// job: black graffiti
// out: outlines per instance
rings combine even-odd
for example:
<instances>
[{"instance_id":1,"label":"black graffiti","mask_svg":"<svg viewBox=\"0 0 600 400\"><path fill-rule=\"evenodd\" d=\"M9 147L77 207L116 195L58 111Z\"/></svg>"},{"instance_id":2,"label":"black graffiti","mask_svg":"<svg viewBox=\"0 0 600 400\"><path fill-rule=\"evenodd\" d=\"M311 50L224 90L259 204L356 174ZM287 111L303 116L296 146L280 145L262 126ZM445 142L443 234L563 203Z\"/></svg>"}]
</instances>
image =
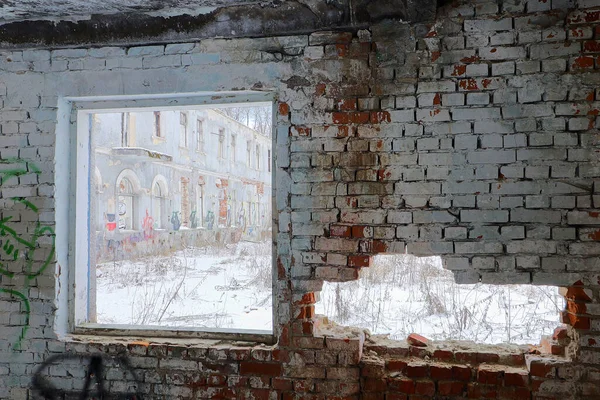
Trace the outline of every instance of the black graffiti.
<instances>
[{"instance_id":1,"label":"black graffiti","mask_svg":"<svg viewBox=\"0 0 600 400\"><path fill-rule=\"evenodd\" d=\"M32 379L32 388L34 392L46 400L72 399L85 400L143 400L142 395L137 390L138 381L137 376L126 357L110 357L102 355L85 355L63 354L50 357L37 368ZM67 364L76 368L74 361L78 361L87 366L83 387L71 389L58 388L50 375L51 366L59 366ZM133 382L136 391L112 394L105 386L105 364L123 371L123 377L129 382ZM70 379L77 380L74 376Z\"/></svg>"}]
</instances>

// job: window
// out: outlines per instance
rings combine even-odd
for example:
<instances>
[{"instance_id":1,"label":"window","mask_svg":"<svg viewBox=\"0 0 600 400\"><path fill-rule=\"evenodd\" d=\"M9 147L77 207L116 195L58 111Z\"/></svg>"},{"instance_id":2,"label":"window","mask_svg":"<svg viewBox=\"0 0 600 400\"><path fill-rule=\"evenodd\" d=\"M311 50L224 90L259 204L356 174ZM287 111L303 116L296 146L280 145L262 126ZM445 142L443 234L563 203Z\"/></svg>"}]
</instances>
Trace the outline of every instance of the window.
<instances>
[{"instance_id":1,"label":"window","mask_svg":"<svg viewBox=\"0 0 600 400\"><path fill-rule=\"evenodd\" d=\"M267 151L268 159L268 165L267 163L268 172L271 172L271 150L269 150Z\"/></svg>"},{"instance_id":2,"label":"window","mask_svg":"<svg viewBox=\"0 0 600 400\"><path fill-rule=\"evenodd\" d=\"M225 137L225 133L224 129L219 129L218 140L218 157L220 158L224 158L224 153Z\"/></svg>"},{"instance_id":3,"label":"window","mask_svg":"<svg viewBox=\"0 0 600 400\"><path fill-rule=\"evenodd\" d=\"M252 166L251 163L251 141L247 141L247 145L246 149L247 153L246 156L246 163L249 168Z\"/></svg>"},{"instance_id":4,"label":"window","mask_svg":"<svg viewBox=\"0 0 600 400\"><path fill-rule=\"evenodd\" d=\"M196 211L196 222L199 227L203 227L204 225L204 184L198 184L197 186Z\"/></svg>"},{"instance_id":5,"label":"window","mask_svg":"<svg viewBox=\"0 0 600 400\"><path fill-rule=\"evenodd\" d=\"M71 330L75 333L99 334L123 330L133 336L166 336L223 337L233 330L244 340L272 340L272 232L254 227L251 233L231 228L236 217L234 191L238 190L239 201L271 202L269 194L257 200L254 188L258 185L272 187L271 177L259 181L247 168L225 174L223 163L216 151L205 155L193 151L184 158L172 153L178 146L187 122L202 120L205 128L222 126L223 147L230 143L225 133L231 125L238 140L252 135L251 128L226 116L209 103L211 95L176 110L167 99L163 108L156 106L158 97L151 100L137 99L111 100L110 107L105 107L104 99L91 101L73 100L73 123L59 129L57 151L69 155L69 148L76 149L71 159L58 167L55 173L71 177L66 184L57 179L58 192L75 194L62 196L72 211L75 232L63 229L59 234L64 245L58 252L63 252L73 282L65 299L72 299ZM127 107L135 107L137 125L152 129L160 112L162 141L146 142L153 147L121 147L122 121L129 112ZM96 167L105 183L103 191L94 190ZM107 217L100 220L95 217L96 203ZM92 124L96 115L102 123ZM228 223L220 223L224 214ZM112 213L114 228L109 222Z\"/></svg>"},{"instance_id":6,"label":"window","mask_svg":"<svg viewBox=\"0 0 600 400\"><path fill-rule=\"evenodd\" d=\"M135 146L135 115L131 113L127 112L125 113L121 113L121 147L131 147Z\"/></svg>"},{"instance_id":7,"label":"window","mask_svg":"<svg viewBox=\"0 0 600 400\"><path fill-rule=\"evenodd\" d=\"M154 114L154 136L158 137L162 137L161 134L161 129L160 120L161 122L160 115L160 111L155 111Z\"/></svg>"},{"instance_id":8,"label":"window","mask_svg":"<svg viewBox=\"0 0 600 400\"><path fill-rule=\"evenodd\" d=\"M190 219L191 213L189 193L189 178L182 177L180 181L180 201L181 219L181 223L183 227L190 227Z\"/></svg>"},{"instance_id":9,"label":"window","mask_svg":"<svg viewBox=\"0 0 600 400\"><path fill-rule=\"evenodd\" d=\"M231 162L234 163L236 162L236 135L232 134L231 137Z\"/></svg>"},{"instance_id":10,"label":"window","mask_svg":"<svg viewBox=\"0 0 600 400\"><path fill-rule=\"evenodd\" d=\"M257 144L256 147L255 152L256 156L256 160L255 161L256 165L255 166L257 170L260 170L260 145Z\"/></svg>"},{"instance_id":11,"label":"window","mask_svg":"<svg viewBox=\"0 0 600 400\"><path fill-rule=\"evenodd\" d=\"M157 176L154 180L152 188L152 213L150 214L146 213L144 219L143 228L144 230L153 229L165 229L165 212L167 192L166 187L166 179L161 176Z\"/></svg>"},{"instance_id":12,"label":"window","mask_svg":"<svg viewBox=\"0 0 600 400\"><path fill-rule=\"evenodd\" d=\"M196 150L200 152L204 150L204 139L203 122L201 119L197 119L196 122Z\"/></svg>"},{"instance_id":13,"label":"window","mask_svg":"<svg viewBox=\"0 0 600 400\"><path fill-rule=\"evenodd\" d=\"M117 184L118 202L118 230L131 230L135 229L134 226L135 211L134 201L135 199L133 185L130 180L126 178L122 178Z\"/></svg>"},{"instance_id":14,"label":"window","mask_svg":"<svg viewBox=\"0 0 600 400\"><path fill-rule=\"evenodd\" d=\"M179 146L185 148L187 148L188 144L187 125L187 117L186 113L182 112L180 114L180 141Z\"/></svg>"}]
</instances>

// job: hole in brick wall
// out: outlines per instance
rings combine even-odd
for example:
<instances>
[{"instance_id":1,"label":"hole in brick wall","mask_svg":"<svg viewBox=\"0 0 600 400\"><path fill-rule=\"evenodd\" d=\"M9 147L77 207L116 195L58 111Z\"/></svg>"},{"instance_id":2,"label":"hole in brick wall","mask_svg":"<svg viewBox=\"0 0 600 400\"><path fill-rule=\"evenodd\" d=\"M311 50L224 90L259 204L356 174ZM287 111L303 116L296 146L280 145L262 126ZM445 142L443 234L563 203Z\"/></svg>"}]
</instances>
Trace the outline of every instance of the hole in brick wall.
<instances>
[{"instance_id":1,"label":"hole in brick wall","mask_svg":"<svg viewBox=\"0 0 600 400\"><path fill-rule=\"evenodd\" d=\"M557 287L525 285L456 284L452 272L443 269L440 257L416 257L408 255L375 256L372 267L361 269L359 280L341 283L326 282L320 294L320 300L316 305L316 313L325 315L338 324L368 329L373 334L389 334L390 338L402 340L414 332L435 340L471 340L481 343L537 344L543 335L550 335L560 323L559 316L564 307L564 299L559 293Z\"/></svg>"}]
</instances>

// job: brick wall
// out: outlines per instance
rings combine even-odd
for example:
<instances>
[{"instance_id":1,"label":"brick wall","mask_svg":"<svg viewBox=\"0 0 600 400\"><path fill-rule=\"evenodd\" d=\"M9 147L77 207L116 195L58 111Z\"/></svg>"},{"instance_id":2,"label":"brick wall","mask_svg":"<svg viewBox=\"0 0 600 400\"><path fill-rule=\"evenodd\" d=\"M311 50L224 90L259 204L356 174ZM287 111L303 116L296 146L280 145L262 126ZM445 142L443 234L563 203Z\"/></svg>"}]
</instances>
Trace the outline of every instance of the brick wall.
<instances>
[{"instance_id":1,"label":"brick wall","mask_svg":"<svg viewBox=\"0 0 600 400\"><path fill-rule=\"evenodd\" d=\"M0 399L36 398L35 386L49 393L86 391L86 370L102 377L106 393L141 393L145 398L366 399L499 398L535 399L600 398L600 284L599 277L600 175L598 134L600 103L600 5L594 0L507 0L447 5L439 9L436 22L413 25L389 21L364 29L256 39L217 39L147 46L3 50L0 61L0 154L2 241L0 276ZM63 300L70 288L58 284L72 266L56 264L53 234L66 235L55 215L54 184L67 177L55 174L56 126L60 100L67 96L142 95L244 89L272 90L279 96L274 156L276 161L277 282L275 288L278 345L191 340L142 341L61 335L61 316L68 312ZM420 345L369 340L360 332L339 330L333 333L313 311L323 281L357 280L359 268L369 267L372 254L406 252L418 255L442 255L459 282L560 284L569 303L562 319L570 326L534 349L515 347L506 349L453 343ZM8 242L35 238L37 245L16 255Z\"/></svg>"}]
</instances>

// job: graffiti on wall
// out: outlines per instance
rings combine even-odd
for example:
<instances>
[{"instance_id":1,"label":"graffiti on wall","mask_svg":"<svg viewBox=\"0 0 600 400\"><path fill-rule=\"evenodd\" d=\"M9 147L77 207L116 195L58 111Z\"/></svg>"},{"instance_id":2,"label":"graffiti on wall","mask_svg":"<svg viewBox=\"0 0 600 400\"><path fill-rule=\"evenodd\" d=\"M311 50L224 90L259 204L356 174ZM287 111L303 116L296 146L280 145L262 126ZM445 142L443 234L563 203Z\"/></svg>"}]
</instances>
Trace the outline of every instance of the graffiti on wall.
<instances>
[{"instance_id":1,"label":"graffiti on wall","mask_svg":"<svg viewBox=\"0 0 600 400\"><path fill-rule=\"evenodd\" d=\"M109 392L105 385L105 367L115 370L121 370L124 378L131 381L135 387L139 381L135 372L126 357L110 357L100 354L86 355L63 354L50 357L37 368L32 379L32 389L45 400L56 400L66 398L83 400L91 398L105 399L142 400L143 398L136 387L123 393L114 394ZM68 373L69 368L81 370L81 364L87 364L82 385L75 383L75 389L58 388L61 384L61 377L55 378L59 381L53 384L53 377L46 375L57 364L66 369L68 374L72 376L79 376L75 373Z\"/></svg>"},{"instance_id":2,"label":"graffiti on wall","mask_svg":"<svg viewBox=\"0 0 600 400\"><path fill-rule=\"evenodd\" d=\"M28 330L31 311L29 296L29 287L32 280L41 275L54 260L55 250L55 235L52 227L43 225L38 221L31 223L36 225L32 228L24 225L28 223L14 218L13 211L23 214L28 210L39 215L39 208L25 197L11 197L12 206L6 206L0 215L0 274L6 278L0 286L0 293L4 293L18 299L22 305L21 311L25 317L19 336L13 341L13 349L19 350ZM16 159L0 160L0 187L4 186L10 181L12 185L21 175L33 174L39 175L41 171L34 163ZM19 286L10 285L11 280L19 277L25 278L19 280ZM40 251L44 254L39 256Z\"/></svg>"}]
</instances>

